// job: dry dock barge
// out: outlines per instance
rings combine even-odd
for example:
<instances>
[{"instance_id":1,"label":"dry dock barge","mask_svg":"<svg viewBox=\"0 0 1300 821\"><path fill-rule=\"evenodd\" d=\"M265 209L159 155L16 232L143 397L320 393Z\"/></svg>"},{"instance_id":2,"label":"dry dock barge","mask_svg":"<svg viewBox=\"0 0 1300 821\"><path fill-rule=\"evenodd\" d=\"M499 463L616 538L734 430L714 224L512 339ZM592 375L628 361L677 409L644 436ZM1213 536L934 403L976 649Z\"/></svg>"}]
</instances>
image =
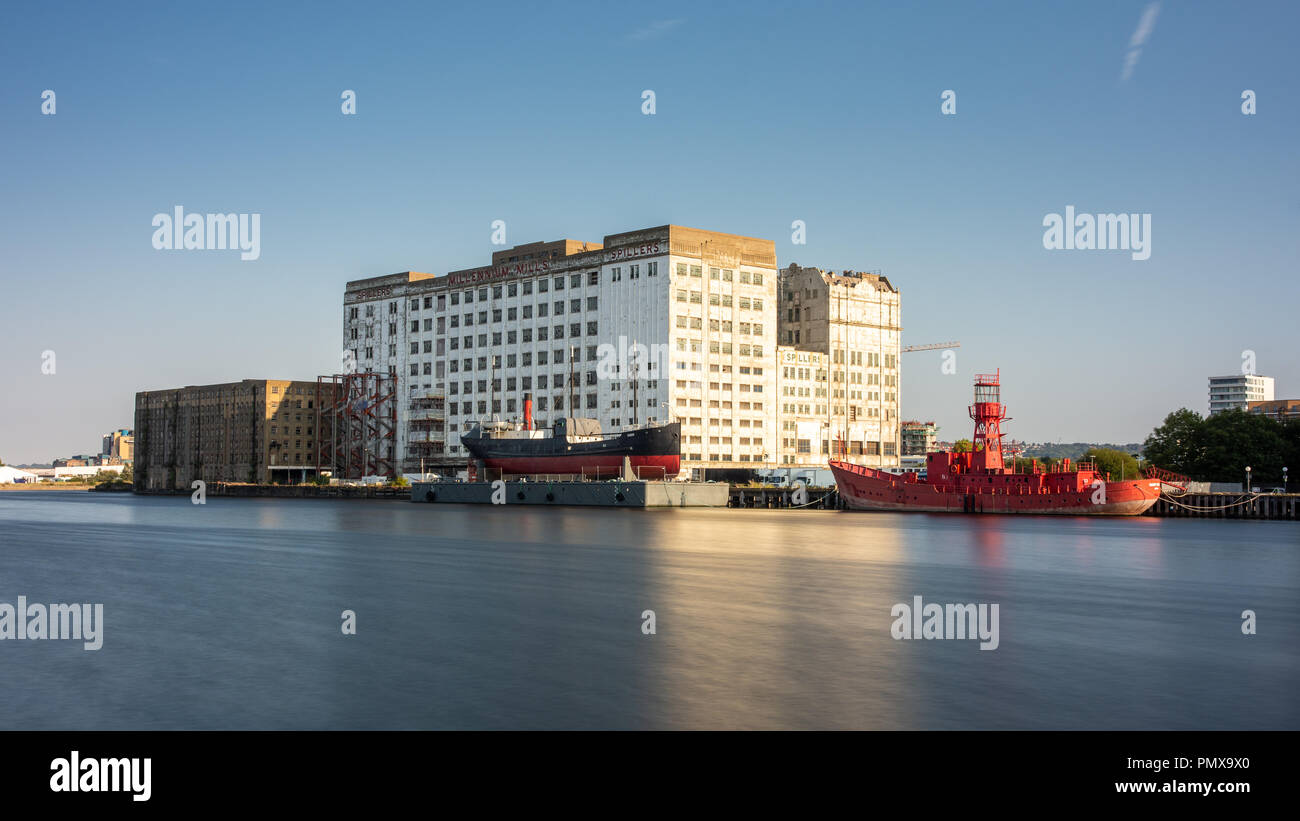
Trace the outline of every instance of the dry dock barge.
<instances>
[{"instance_id":1,"label":"dry dock barge","mask_svg":"<svg viewBox=\"0 0 1300 821\"><path fill-rule=\"evenodd\" d=\"M412 486L411 501L431 503L560 506L592 506L637 508L660 507L727 507L730 490L728 483L633 480L603 481L583 481L571 480L537 481L497 480L490 482L419 482Z\"/></svg>"}]
</instances>

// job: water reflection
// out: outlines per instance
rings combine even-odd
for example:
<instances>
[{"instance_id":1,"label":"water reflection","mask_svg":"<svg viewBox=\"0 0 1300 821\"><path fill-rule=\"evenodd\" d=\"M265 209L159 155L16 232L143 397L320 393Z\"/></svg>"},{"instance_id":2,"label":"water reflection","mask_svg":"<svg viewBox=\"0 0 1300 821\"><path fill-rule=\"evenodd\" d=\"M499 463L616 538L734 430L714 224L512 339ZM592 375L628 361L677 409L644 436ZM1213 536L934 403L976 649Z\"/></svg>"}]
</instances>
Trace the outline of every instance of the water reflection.
<instances>
[{"instance_id":1,"label":"water reflection","mask_svg":"<svg viewBox=\"0 0 1300 821\"><path fill-rule=\"evenodd\" d=\"M61 601L103 601L110 627L103 652L85 655L53 642L36 647L1 644L0 685L12 704L0 726L41 728L500 727L754 728L1189 727L1299 728L1300 528L1291 523L867 514L818 511L656 510L443 506L384 501L284 500L157 498L32 492L0 494L0 571L7 591ZM997 602L1001 608L1001 647L989 653L965 641L894 641L890 608L917 595L934 603ZM1270 615L1270 629L1243 642L1237 616L1246 605ZM341 637L340 612L357 611L358 636ZM656 612L656 635L642 633L644 610Z\"/></svg>"}]
</instances>

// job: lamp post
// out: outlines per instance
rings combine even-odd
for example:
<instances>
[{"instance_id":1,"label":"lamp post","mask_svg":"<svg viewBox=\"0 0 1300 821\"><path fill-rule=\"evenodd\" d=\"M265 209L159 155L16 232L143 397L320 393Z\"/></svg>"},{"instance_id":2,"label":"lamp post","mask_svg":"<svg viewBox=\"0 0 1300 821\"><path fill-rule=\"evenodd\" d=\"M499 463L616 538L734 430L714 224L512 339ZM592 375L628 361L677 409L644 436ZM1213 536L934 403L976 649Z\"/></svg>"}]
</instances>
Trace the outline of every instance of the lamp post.
<instances>
[{"instance_id":1,"label":"lamp post","mask_svg":"<svg viewBox=\"0 0 1300 821\"><path fill-rule=\"evenodd\" d=\"M1284 493L1288 492L1287 486L1288 478L1288 468L1284 466L1282 469L1284 486L1283 489Z\"/></svg>"},{"instance_id":2,"label":"lamp post","mask_svg":"<svg viewBox=\"0 0 1300 821\"><path fill-rule=\"evenodd\" d=\"M1245 491L1248 493L1252 492L1251 477L1251 467L1247 466L1245 469L1246 475L1246 484Z\"/></svg>"}]
</instances>

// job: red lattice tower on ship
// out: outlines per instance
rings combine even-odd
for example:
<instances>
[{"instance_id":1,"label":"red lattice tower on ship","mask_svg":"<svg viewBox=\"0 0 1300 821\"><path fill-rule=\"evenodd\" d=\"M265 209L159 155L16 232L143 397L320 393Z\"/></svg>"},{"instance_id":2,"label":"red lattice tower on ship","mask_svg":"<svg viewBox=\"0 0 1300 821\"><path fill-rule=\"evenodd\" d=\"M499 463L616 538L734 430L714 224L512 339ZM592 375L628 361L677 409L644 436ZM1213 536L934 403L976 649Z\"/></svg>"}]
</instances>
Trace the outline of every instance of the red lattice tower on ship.
<instances>
[{"instance_id":1,"label":"red lattice tower on ship","mask_svg":"<svg viewBox=\"0 0 1300 821\"><path fill-rule=\"evenodd\" d=\"M969 408L969 413L975 424L972 446L972 467L976 470L1003 471L1001 422L1007 419L1005 406L1000 401L1000 369L994 374L976 374L974 386L974 402Z\"/></svg>"}]
</instances>

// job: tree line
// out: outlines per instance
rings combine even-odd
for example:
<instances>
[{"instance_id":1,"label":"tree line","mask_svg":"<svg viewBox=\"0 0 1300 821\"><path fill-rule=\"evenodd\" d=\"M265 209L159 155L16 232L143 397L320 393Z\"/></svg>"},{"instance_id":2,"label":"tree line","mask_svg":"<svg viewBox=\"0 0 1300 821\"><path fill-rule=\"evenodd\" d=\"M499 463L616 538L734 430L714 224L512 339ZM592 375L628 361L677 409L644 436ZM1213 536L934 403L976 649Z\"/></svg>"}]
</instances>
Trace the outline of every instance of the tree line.
<instances>
[{"instance_id":1,"label":"tree line","mask_svg":"<svg viewBox=\"0 0 1300 821\"><path fill-rule=\"evenodd\" d=\"M1252 484L1269 488L1283 485L1282 467L1294 469L1300 466L1300 419L1291 419L1281 422L1260 414L1252 414L1236 409L1203 417L1197 412L1183 408L1168 415L1161 426L1156 427L1144 443L1143 454L1151 464L1188 476L1195 480L1217 482L1244 482L1246 466L1251 468Z\"/></svg>"}]
</instances>

